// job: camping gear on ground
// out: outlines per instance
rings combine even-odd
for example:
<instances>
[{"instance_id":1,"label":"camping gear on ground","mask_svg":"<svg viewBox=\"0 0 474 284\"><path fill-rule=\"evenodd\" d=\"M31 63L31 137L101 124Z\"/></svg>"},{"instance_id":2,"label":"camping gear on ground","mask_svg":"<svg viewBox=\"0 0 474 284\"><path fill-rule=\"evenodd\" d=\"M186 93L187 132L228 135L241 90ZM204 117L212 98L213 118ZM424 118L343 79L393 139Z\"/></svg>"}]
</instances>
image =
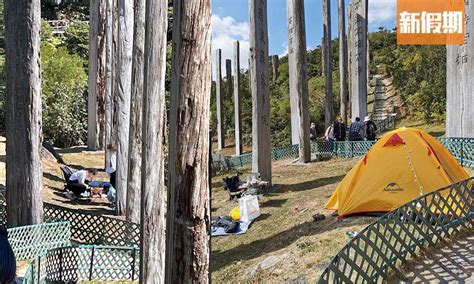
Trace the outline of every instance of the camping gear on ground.
<instances>
[{"instance_id":1,"label":"camping gear on ground","mask_svg":"<svg viewBox=\"0 0 474 284\"><path fill-rule=\"evenodd\" d=\"M389 212L420 196L449 185L470 178L465 170L441 143L426 132L417 129L407 128L400 128L384 135L344 178L326 205L326 209L338 210L339 216L378 212Z\"/></svg>"},{"instance_id":2,"label":"camping gear on ground","mask_svg":"<svg viewBox=\"0 0 474 284\"><path fill-rule=\"evenodd\" d=\"M235 232L233 233L226 233L224 228L223 227L219 227L211 226L211 236L215 237L217 236L221 236L236 235L245 234L248 230L250 226L253 221L243 222L241 221L237 223L239 224Z\"/></svg>"},{"instance_id":3,"label":"camping gear on ground","mask_svg":"<svg viewBox=\"0 0 474 284\"><path fill-rule=\"evenodd\" d=\"M248 195L241 198L240 198L239 202L240 216L240 220L245 222L253 220L260 216L261 214L259 207L258 197L254 195Z\"/></svg>"},{"instance_id":4,"label":"camping gear on ground","mask_svg":"<svg viewBox=\"0 0 474 284\"><path fill-rule=\"evenodd\" d=\"M233 220L238 221L240 220L240 208L237 206L233 208L229 214L229 215Z\"/></svg>"},{"instance_id":5,"label":"camping gear on ground","mask_svg":"<svg viewBox=\"0 0 474 284\"><path fill-rule=\"evenodd\" d=\"M222 216L224 217L212 217L211 220L211 227L216 227L223 228L225 233L236 233L238 229L239 225L239 223L235 221L231 218L227 216Z\"/></svg>"},{"instance_id":6,"label":"camping gear on ground","mask_svg":"<svg viewBox=\"0 0 474 284\"><path fill-rule=\"evenodd\" d=\"M270 186L269 188L269 183L261 180L260 173L251 173L248 178L247 181L247 186L248 188L244 195L261 195L259 194L267 195L269 192Z\"/></svg>"}]
</instances>

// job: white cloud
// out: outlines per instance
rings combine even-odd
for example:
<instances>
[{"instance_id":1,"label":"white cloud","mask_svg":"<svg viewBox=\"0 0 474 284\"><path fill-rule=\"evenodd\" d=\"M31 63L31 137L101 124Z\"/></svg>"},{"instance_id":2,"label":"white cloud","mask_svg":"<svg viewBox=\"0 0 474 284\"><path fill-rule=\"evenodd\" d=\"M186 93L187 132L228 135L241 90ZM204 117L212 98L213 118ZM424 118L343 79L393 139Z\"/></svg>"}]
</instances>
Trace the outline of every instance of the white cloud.
<instances>
[{"instance_id":1,"label":"white cloud","mask_svg":"<svg viewBox=\"0 0 474 284\"><path fill-rule=\"evenodd\" d=\"M369 0L369 14L368 18L370 26L385 26L391 28L386 25L395 23L396 19L397 11L397 0Z\"/></svg>"},{"instance_id":2,"label":"white cloud","mask_svg":"<svg viewBox=\"0 0 474 284\"><path fill-rule=\"evenodd\" d=\"M238 22L233 18L228 16L226 17L222 17L216 14L213 14L211 23L212 33L212 46L213 78L215 78L215 69L214 65L216 60L215 55L215 50L220 49L222 50L222 76L225 77L225 60L229 59L233 60L233 45L235 41L240 41L240 65L241 69L248 69L249 47L249 26L248 22Z\"/></svg>"}]
</instances>

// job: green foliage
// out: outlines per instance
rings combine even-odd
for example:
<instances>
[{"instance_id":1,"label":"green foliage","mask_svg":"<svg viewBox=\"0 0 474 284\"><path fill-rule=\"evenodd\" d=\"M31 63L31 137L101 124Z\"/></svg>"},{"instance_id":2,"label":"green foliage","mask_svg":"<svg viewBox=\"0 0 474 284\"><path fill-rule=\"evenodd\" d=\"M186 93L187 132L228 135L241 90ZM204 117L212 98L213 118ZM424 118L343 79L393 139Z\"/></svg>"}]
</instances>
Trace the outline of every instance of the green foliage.
<instances>
[{"instance_id":1,"label":"green foliage","mask_svg":"<svg viewBox=\"0 0 474 284\"><path fill-rule=\"evenodd\" d=\"M413 45L396 45L396 34L381 27L379 31L370 35L370 43L373 60L371 60L371 69L380 73L384 73L393 77L393 82L394 86L400 93L408 108L409 114L413 119L422 119L428 122L433 121L442 121L445 117L446 95L446 50L445 46L426 45L419 46Z\"/></svg>"},{"instance_id":2,"label":"green foliage","mask_svg":"<svg viewBox=\"0 0 474 284\"><path fill-rule=\"evenodd\" d=\"M87 131L87 75L83 67L83 59L76 55L71 55L65 47L56 47L47 43L43 43L41 48L43 77L42 84L43 116L43 130L45 138L52 141L56 146L67 147L84 143Z\"/></svg>"},{"instance_id":3,"label":"green foliage","mask_svg":"<svg viewBox=\"0 0 474 284\"><path fill-rule=\"evenodd\" d=\"M73 22L68 28L64 35L63 42L62 44L68 49L70 54L76 54L83 58L85 62L87 62L89 47L89 24L85 22Z\"/></svg>"}]
</instances>

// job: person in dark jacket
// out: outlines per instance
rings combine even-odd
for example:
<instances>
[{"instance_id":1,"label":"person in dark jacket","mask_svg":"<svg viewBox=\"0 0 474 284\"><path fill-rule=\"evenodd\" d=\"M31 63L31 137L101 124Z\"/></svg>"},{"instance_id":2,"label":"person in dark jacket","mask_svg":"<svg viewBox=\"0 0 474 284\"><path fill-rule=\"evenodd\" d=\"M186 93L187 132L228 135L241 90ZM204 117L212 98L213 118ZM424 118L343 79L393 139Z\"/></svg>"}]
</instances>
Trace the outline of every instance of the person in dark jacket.
<instances>
[{"instance_id":1,"label":"person in dark jacket","mask_svg":"<svg viewBox=\"0 0 474 284\"><path fill-rule=\"evenodd\" d=\"M12 249L8 241L7 236L7 232L6 228L2 225L0 225L0 284L7 284L14 283L16 276L16 260Z\"/></svg>"},{"instance_id":2,"label":"person in dark jacket","mask_svg":"<svg viewBox=\"0 0 474 284\"><path fill-rule=\"evenodd\" d=\"M364 130L364 124L360 122L360 118L358 117L356 117L354 122L351 125L349 129L349 141L363 141L363 140L364 134L363 136Z\"/></svg>"},{"instance_id":3,"label":"person in dark jacket","mask_svg":"<svg viewBox=\"0 0 474 284\"><path fill-rule=\"evenodd\" d=\"M364 120L365 137L367 141L375 141L376 139L377 126L375 124L371 119L370 116L366 116Z\"/></svg>"},{"instance_id":4,"label":"person in dark jacket","mask_svg":"<svg viewBox=\"0 0 474 284\"><path fill-rule=\"evenodd\" d=\"M346 126L343 121L341 117L338 117L334 123L333 124L334 137L336 141L345 141L346 137Z\"/></svg>"}]
</instances>

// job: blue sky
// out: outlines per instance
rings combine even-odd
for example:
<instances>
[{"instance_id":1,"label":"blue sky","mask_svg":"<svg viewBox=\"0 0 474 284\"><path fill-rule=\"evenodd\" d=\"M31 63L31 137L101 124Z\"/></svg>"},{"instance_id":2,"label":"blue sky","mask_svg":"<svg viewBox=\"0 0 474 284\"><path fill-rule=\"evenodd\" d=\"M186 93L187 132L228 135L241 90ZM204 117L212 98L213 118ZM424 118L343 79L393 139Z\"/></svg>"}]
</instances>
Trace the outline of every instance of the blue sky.
<instances>
[{"instance_id":1,"label":"blue sky","mask_svg":"<svg viewBox=\"0 0 474 284\"><path fill-rule=\"evenodd\" d=\"M248 20L248 0L212 0L212 8L213 12L212 25L212 49L222 48L223 65L226 59L232 59L232 42L238 39L241 43L241 61L242 68L247 68L248 56L248 35L249 31ZM287 0L268 0L268 6L269 49L270 54L285 55L287 52L287 35L286 4ZM392 28L396 26L396 0L369 0L369 31L377 30L379 26L384 26L388 28ZM305 0L306 33L308 48L312 49L319 45L321 41L323 25L322 20L322 0ZM331 0L332 37L337 38L338 21L337 14L337 0ZM346 0L346 6L352 0Z\"/></svg>"}]
</instances>

